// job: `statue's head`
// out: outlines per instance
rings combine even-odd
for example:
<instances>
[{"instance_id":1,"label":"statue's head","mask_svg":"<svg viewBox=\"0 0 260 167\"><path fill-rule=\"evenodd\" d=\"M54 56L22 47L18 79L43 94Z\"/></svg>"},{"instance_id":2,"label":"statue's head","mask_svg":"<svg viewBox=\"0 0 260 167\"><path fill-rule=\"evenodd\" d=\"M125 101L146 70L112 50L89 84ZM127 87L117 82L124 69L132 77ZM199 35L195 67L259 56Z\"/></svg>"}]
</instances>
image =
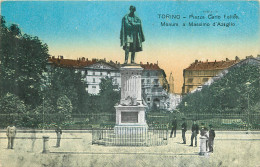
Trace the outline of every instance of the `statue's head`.
<instances>
[{"instance_id":1,"label":"statue's head","mask_svg":"<svg viewBox=\"0 0 260 167\"><path fill-rule=\"evenodd\" d=\"M136 11L136 7L131 5L129 9L131 13L134 13Z\"/></svg>"}]
</instances>

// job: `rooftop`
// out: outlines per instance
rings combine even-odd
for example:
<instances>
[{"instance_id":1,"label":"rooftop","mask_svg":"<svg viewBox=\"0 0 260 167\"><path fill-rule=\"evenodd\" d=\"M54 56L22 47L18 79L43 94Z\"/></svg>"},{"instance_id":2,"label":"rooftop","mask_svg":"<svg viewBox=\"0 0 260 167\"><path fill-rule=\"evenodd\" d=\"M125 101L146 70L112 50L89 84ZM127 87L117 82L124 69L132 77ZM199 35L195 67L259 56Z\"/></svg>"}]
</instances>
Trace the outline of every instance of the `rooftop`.
<instances>
[{"instance_id":1,"label":"rooftop","mask_svg":"<svg viewBox=\"0 0 260 167\"><path fill-rule=\"evenodd\" d=\"M116 61L117 62L110 61L106 61L106 59L94 59L90 60L87 58L83 57L76 60L70 59L64 59L63 56L58 56L58 58L56 58L53 56L51 57L49 57L48 60L49 63L59 67L76 68L81 68L89 66L96 63L101 62L107 63L112 66L118 68L122 66L123 65L118 62ZM157 65L159 64L146 62L148 63L144 64L141 61L140 63L141 67L145 69L146 70L161 70L161 68Z\"/></svg>"},{"instance_id":2,"label":"rooftop","mask_svg":"<svg viewBox=\"0 0 260 167\"><path fill-rule=\"evenodd\" d=\"M210 70L225 69L241 61L240 60L237 56L235 60L230 60L227 58L226 57L226 61L217 61L215 60L214 62L210 62L206 61L206 62L195 60L195 62L194 62L187 68L184 70Z\"/></svg>"}]
</instances>

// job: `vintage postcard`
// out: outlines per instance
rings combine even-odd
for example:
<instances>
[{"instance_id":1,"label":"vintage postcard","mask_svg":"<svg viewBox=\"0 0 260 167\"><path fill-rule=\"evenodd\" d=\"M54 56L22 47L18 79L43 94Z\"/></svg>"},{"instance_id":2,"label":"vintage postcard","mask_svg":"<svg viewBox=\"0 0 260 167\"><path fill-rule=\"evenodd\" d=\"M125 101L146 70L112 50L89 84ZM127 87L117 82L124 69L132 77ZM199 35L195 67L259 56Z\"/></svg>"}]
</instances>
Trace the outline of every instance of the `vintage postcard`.
<instances>
[{"instance_id":1,"label":"vintage postcard","mask_svg":"<svg viewBox=\"0 0 260 167\"><path fill-rule=\"evenodd\" d=\"M199 0L185 1L113 1L15 1L1 0L0 7L1 26L0 37L0 167L95 167L178 166L182 167L197 166L216 167L214 166L255 167L260 166L260 11L260 1L252 1Z\"/></svg>"}]
</instances>

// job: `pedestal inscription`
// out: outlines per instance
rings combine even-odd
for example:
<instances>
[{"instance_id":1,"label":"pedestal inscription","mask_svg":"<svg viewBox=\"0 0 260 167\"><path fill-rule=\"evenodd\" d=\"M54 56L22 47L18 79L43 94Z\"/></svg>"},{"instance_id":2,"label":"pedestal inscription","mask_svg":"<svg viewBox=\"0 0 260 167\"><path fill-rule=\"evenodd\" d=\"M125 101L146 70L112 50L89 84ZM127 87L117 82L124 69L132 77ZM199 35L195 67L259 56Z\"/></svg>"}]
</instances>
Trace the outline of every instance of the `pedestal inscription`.
<instances>
[{"instance_id":1,"label":"pedestal inscription","mask_svg":"<svg viewBox=\"0 0 260 167\"><path fill-rule=\"evenodd\" d=\"M138 112L122 112L121 115L121 123L138 123Z\"/></svg>"}]
</instances>

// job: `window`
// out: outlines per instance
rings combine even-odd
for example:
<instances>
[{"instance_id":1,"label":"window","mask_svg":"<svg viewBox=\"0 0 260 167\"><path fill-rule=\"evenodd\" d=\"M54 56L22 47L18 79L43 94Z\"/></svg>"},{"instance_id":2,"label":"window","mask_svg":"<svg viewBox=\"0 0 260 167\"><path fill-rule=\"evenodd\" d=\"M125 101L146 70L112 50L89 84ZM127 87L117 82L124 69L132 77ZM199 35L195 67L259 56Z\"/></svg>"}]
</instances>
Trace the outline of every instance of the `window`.
<instances>
[{"instance_id":1,"label":"window","mask_svg":"<svg viewBox=\"0 0 260 167\"><path fill-rule=\"evenodd\" d=\"M159 83L159 79L154 79L154 84L158 85L157 84Z\"/></svg>"},{"instance_id":2,"label":"window","mask_svg":"<svg viewBox=\"0 0 260 167\"><path fill-rule=\"evenodd\" d=\"M93 72L93 75L95 75L95 72Z\"/></svg>"},{"instance_id":3,"label":"window","mask_svg":"<svg viewBox=\"0 0 260 167\"><path fill-rule=\"evenodd\" d=\"M100 74L102 77L102 72Z\"/></svg>"},{"instance_id":4,"label":"window","mask_svg":"<svg viewBox=\"0 0 260 167\"><path fill-rule=\"evenodd\" d=\"M149 77L150 76L150 72L147 72L147 76Z\"/></svg>"},{"instance_id":5,"label":"window","mask_svg":"<svg viewBox=\"0 0 260 167\"><path fill-rule=\"evenodd\" d=\"M96 81L94 77L93 79L93 83L97 82Z\"/></svg>"},{"instance_id":6,"label":"window","mask_svg":"<svg viewBox=\"0 0 260 167\"><path fill-rule=\"evenodd\" d=\"M141 81L143 85L145 80L143 78Z\"/></svg>"},{"instance_id":7,"label":"window","mask_svg":"<svg viewBox=\"0 0 260 167\"><path fill-rule=\"evenodd\" d=\"M208 81L208 78L203 78L203 83Z\"/></svg>"},{"instance_id":8,"label":"window","mask_svg":"<svg viewBox=\"0 0 260 167\"><path fill-rule=\"evenodd\" d=\"M147 98L147 101L150 101L150 98Z\"/></svg>"},{"instance_id":9,"label":"window","mask_svg":"<svg viewBox=\"0 0 260 167\"><path fill-rule=\"evenodd\" d=\"M115 77L114 81L116 85L117 83L117 79Z\"/></svg>"},{"instance_id":10,"label":"window","mask_svg":"<svg viewBox=\"0 0 260 167\"><path fill-rule=\"evenodd\" d=\"M147 79L147 83L149 84L150 83L150 79Z\"/></svg>"},{"instance_id":11,"label":"window","mask_svg":"<svg viewBox=\"0 0 260 167\"><path fill-rule=\"evenodd\" d=\"M96 86L92 86L93 89L96 89Z\"/></svg>"},{"instance_id":12,"label":"window","mask_svg":"<svg viewBox=\"0 0 260 167\"><path fill-rule=\"evenodd\" d=\"M192 83L193 82L193 78L188 78L187 83Z\"/></svg>"}]
</instances>

